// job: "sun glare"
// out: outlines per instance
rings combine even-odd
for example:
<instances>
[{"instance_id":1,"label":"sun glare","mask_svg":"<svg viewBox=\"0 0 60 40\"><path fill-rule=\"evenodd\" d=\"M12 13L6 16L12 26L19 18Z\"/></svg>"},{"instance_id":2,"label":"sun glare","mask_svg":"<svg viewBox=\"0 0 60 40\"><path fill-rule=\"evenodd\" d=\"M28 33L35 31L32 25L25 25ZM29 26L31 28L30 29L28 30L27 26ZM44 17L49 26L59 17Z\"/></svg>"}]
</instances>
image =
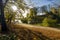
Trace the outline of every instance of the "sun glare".
<instances>
[{"instance_id":1,"label":"sun glare","mask_svg":"<svg viewBox=\"0 0 60 40\"><path fill-rule=\"evenodd\" d=\"M15 6L11 6L11 8L14 10L12 11L17 11L17 7L14 5Z\"/></svg>"},{"instance_id":2,"label":"sun glare","mask_svg":"<svg viewBox=\"0 0 60 40\"><path fill-rule=\"evenodd\" d=\"M23 15L25 18L28 12L26 9L25 12Z\"/></svg>"}]
</instances>

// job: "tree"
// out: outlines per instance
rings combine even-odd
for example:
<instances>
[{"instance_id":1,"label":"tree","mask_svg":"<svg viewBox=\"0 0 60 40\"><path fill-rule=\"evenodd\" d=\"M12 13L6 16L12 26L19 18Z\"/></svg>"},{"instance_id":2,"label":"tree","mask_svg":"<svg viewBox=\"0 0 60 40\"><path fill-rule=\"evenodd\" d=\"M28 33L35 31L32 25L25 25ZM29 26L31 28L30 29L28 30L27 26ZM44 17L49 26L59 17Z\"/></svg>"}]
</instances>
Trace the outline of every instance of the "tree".
<instances>
[{"instance_id":1,"label":"tree","mask_svg":"<svg viewBox=\"0 0 60 40\"><path fill-rule=\"evenodd\" d=\"M0 16L0 20L1 18L0 23L1 21L2 30L0 31L4 32L8 31L8 29L6 25L4 14L4 7L5 7L8 0L7 0L6 1L5 5L4 5L2 0L0 0L0 13L1 11ZM4 1L5 1L5 0L4 0Z\"/></svg>"},{"instance_id":2,"label":"tree","mask_svg":"<svg viewBox=\"0 0 60 40\"><path fill-rule=\"evenodd\" d=\"M2 32L7 32L8 30L8 28L7 28L4 16L4 7L3 2L4 1L0 0L0 19L2 20L0 20L2 28L1 26L2 31L1 29ZM7 0L5 4L6 4L8 0Z\"/></svg>"},{"instance_id":3,"label":"tree","mask_svg":"<svg viewBox=\"0 0 60 40\"><path fill-rule=\"evenodd\" d=\"M6 9L4 11L4 15L7 22L7 23L11 23L11 21L15 20L15 18L16 12L13 12L13 11L8 8L10 7L6 8L8 7L3 8Z\"/></svg>"},{"instance_id":4,"label":"tree","mask_svg":"<svg viewBox=\"0 0 60 40\"><path fill-rule=\"evenodd\" d=\"M35 23L36 18L37 10L36 8L31 8L30 11L30 13L26 15L29 17L27 17L28 21L28 23Z\"/></svg>"},{"instance_id":5,"label":"tree","mask_svg":"<svg viewBox=\"0 0 60 40\"><path fill-rule=\"evenodd\" d=\"M59 5L57 12L58 10L58 15L60 18L60 7Z\"/></svg>"},{"instance_id":6,"label":"tree","mask_svg":"<svg viewBox=\"0 0 60 40\"><path fill-rule=\"evenodd\" d=\"M51 19L53 18L49 15L48 17L45 17L41 25L43 26L50 27L56 27L57 25L57 20L55 19Z\"/></svg>"},{"instance_id":7,"label":"tree","mask_svg":"<svg viewBox=\"0 0 60 40\"><path fill-rule=\"evenodd\" d=\"M53 19L57 19L57 23L60 23L59 19L60 20L59 14L58 16L59 12L58 13L59 9L58 10L54 8L51 8L51 11L48 13L53 16Z\"/></svg>"},{"instance_id":8,"label":"tree","mask_svg":"<svg viewBox=\"0 0 60 40\"><path fill-rule=\"evenodd\" d=\"M20 9L24 10L25 6L25 3L23 1L25 0L14 0L14 2L11 0L9 0L8 4L5 6L5 11L8 11L7 13L5 12L5 19L6 17L9 21L10 18L10 20L15 19L13 18L17 16L11 16L17 14L15 15L19 14L17 12L18 11L20 16L20 20L23 18L22 13L20 10ZM17 6L17 10L18 9L16 12L12 12L14 10L11 10L11 6L13 5ZM11 19L11 17L12 17L12 18Z\"/></svg>"},{"instance_id":9,"label":"tree","mask_svg":"<svg viewBox=\"0 0 60 40\"><path fill-rule=\"evenodd\" d=\"M52 7L50 11L51 11L53 14L58 15L57 10L56 8Z\"/></svg>"},{"instance_id":10,"label":"tree","mask_svg":"<svg viewBox=\"0 0 60 40\"><path fill-rule=\"evenodd\" d=\"M13 0L16 2L14 3L18 3L17 4L20 10L20 7L23 11L25 8L29 8L25 6L27 5L24 0Z\"/></svg>"}]
</instances>

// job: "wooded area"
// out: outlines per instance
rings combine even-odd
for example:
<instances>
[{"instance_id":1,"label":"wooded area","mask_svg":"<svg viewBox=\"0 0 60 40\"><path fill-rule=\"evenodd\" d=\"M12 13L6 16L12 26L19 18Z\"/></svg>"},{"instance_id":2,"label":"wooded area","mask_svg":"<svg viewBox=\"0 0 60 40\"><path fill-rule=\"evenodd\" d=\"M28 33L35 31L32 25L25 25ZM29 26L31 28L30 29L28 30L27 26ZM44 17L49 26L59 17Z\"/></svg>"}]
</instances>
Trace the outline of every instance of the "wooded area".
<instances>
[{"instance_id":1,"label":"wooded area","mask_svg":"<svg viewBox=\"0 0 60 40\"><path fill-rule=\"evenodd\" d=\"M22 29L21 28L18 30L15 31L15 32L13 32L14 30L11 30L11 28L9 28L16 25L16 27L19 27L19 26L17 26L17 24L21 24L22 23L22 24L27 24L28 25L29 24L29 25L36 25L36 28L37 26L42 26L42 27L52 27L52 28L57 28L57 29L60 29L60 5L58 7L51 7L49 6L50 8L49 8L49 11L46 9L46 6L42 6L42 7L32 7L32 8L29 7L25 1L25 0L6 0L6 2L5 3L3 3L3 0L0 0L0 25L1 27L0 27L1 34L2 34L1 36L2 36L1 39L3 36L2 35L6 33L7 35L8 33L10 34L10 33L13 34L11 38L12 38L13 36L17 36L14 33L16 33L16 31L19 31L19 30L24 32L19 32L19 34L16 34L19 35L20 38L23 38L21 40L40 40L41 39L41 40L45 40L46 39L47 40L48 39L48 40L52 40L52 39L49 38L39 33L39 32L37 32L27 29L25 30L25 28L22 28ZM38 9L41 8L41 10L39 10L40 13L42 13L41 15L37 15L38 13ZM23 36L24 34L22 34L27 32L27 35L24 35L27 36L26 38ZM15 37L14 37L14 39L12 39L12 40L15 40ZM31 5L34 5L34 4L31 4ZM56 4L53 4L57 6ZM22 27L22 25L20 27ZM30 34L30 32L32 33ZM34 36L32 37L32 35ZM30 37L32 37L32 39ZM3 38L2 40L4 40ZM40 35L40 36L37 36ZM45 13L43 14L43 13ZM28 37L28 36L30 36ZM6 38L8 38L6 37ZM18 38L18 39L20 39ZM31 2L31 1L30 1ZM41 11L41 12L40 11ZM14 29L14 28L13 29ZM21 30L20 30L21 29ZM21 34L20 34L21 33ZM9 35L8 35L9 36ZM20 36L21 35L21 36ZM36 37L36 38L35 38ZM46 38L45 38L46 37ZM47 38L47 39L46 38ZM11 39L10 39L11 40ZM16 40L17 40L17 39ZM54 40L54 39L53 40Z\"/></svg>"}]
</instances>

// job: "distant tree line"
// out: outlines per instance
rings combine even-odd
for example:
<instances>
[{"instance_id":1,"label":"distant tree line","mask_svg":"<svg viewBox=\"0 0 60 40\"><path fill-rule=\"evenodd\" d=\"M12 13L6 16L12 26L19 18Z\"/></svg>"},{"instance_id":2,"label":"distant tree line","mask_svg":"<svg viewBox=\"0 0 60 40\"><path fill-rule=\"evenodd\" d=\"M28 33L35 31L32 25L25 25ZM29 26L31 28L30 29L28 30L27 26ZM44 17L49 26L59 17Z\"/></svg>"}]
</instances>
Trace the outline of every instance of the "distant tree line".
<instances>
[{"instance_id":1,"label":"distant tree line","mask_svg":"<svg viewBox=\"0 0 60 40\"><path fill-rule=\"evenodd\" d=\"M27 13L27 15L26 15L27 17L25 17L22 15L22 13L20 13L20 16L19 16L20 18L17 19L21 20L23 23L27 23L27 24L37 24L40 23L40 25L42 25L42 26L55 26L56 24L60 24L60 7L56 8L55 7L51 7L51 8L49 12L45 10L44 13L47 13L45 15L39 15L39 16L37 15L37 8L30 8L30 12L29 13ZM5 12L6 14L5 15L6 20L8 20L7 22L10 22L11 23L12 20L15 21L16 18L15 18L15 16L17 14L16 12L13 12L12 11L8 9L9 6L12 3L9 3L9 5L7 4L7 6L5 7L5 11L8 11L8 12ZM19 1L19 0L15 1L19 5L19 8L21 8L22 10L25 10L25 6L26 4L21 0ZM20 2L22 2L20 3ZM23 5L23 4L25 4ZM22 6L21 5L22 5ZM10 11L10 12L9 11Z\"/></svg>"},{"instance_id":2,"label":"distant tree line","mask_svg":"<svg viewBox=\"0 0 60 40\"><path fill-rule=\"evenodd\" d=\"M48 11L45 11L46 14L45 15L41 15L39 16L37 15L37 10L35 10L35 8L32 8L30 9L30 13L27 14L27 17L25 19L23 19L23 21L22 21L23 23L28 23L28 24L37 24L40 23L40 25L42 25L42 26L54 26L55 27L55 26L58 26L58 24L60 24L60 21L59 20L60 20L60 7L57 8L51 7L50 11L48 12ZM23 22L24 21L24 22Z\"/></svg>"}]
</instances>

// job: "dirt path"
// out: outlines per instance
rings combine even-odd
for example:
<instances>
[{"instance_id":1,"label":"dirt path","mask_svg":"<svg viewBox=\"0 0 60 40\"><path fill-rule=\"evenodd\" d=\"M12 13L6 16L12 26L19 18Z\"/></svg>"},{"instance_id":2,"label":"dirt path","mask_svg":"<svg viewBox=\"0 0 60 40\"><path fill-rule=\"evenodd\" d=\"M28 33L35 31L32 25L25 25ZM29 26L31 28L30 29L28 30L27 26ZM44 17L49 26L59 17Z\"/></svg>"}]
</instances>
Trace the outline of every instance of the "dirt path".
<instances>
[{"instance_id":1,"label":"dirt path","mask_svg":"<svg viewBox=\"0 0 60 40\"><path fill-rule=\"evenodd\" d=\"M16 24L20 26L18 27L23 27L32 31L35 31L41 33L47 37L55 40L60 40L60 30L55 28L45 27L36 26L25 24Z\"/></svg>"},{"instance_id":2,"label":"dirt path","mask_svg":"<svg viewBox=\"0 0 60 40\"><path fill-rule=\"evenodd\" d=\"M35 39L33 40L37 39L35 40L41 40L39 39L44 40L60 40L60 29L53 28L47 27L38 26L27 24L11 24L10 29L12 31L15 33L17 34L15 35L18 35L21 40L24 39L25 40L32 40ZM8 24L8 26L9 26L9 25ZM23 39L21 39L21 38L22 38ZM31 38L32 38L33 39L31 39Z\"/></svg>"}]
</instances>

